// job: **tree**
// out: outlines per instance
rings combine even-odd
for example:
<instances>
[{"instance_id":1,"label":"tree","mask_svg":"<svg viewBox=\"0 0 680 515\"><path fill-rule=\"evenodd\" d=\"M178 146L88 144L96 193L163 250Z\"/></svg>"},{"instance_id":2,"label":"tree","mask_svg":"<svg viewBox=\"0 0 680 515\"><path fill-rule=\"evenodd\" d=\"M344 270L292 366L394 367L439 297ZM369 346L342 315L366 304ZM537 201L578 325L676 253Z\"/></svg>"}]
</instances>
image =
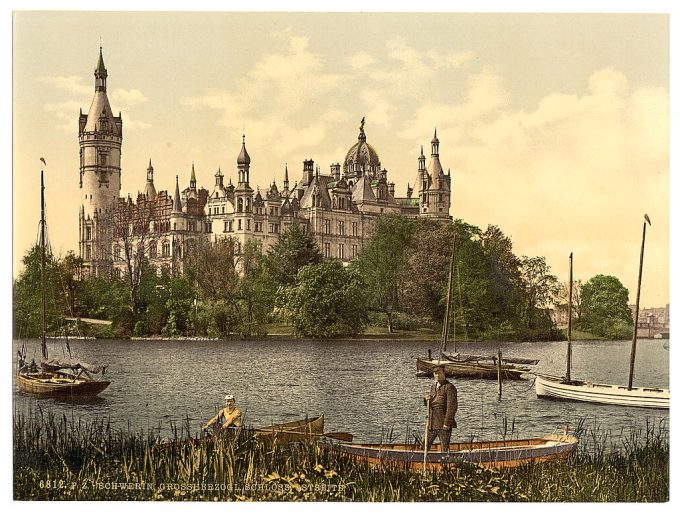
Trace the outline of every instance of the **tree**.
<instances>
[{"instance_id":1,"label":"tree","mask_svg":"<svg viewBox=\"0 0 680 515\"><path fill-rule=\"evenodd\" d=\"M522 280L520 268L521 263L519 258L514 253L511 239L504 234L499 227L490 224L481 236L481 242L488 266L488 270L492 299L491 314L495 322L499 325L505 322L517 323L519 319L522 296Z\"/></svg>"},{"instance_id":2,"label":"tree","mask_svg":"<svg viewBox=\"0 0 680 515\"><path fill-rule=\"evenodd\" d=\"M199 238L192 249L186 253L184 265L185 275L194 284L201 299L205 301L215 301L225 299L236 291L239 278L235 261L235 241L231 238L221 239L214 242Z\"/></svg>"},{"instance_id":3,"label":"tree","mask_svg":"<svg viewBox=\"0 0 680 515\"><path fill-rule=\"evenodd\" d=\"M14 336L22 338L40 336L41 326L41 251L40 245L34 245L24 256L22 260L24 268L18 278L14 281L13 288ZM59 277L59 268L50 252L46 252L45 261L45 312L46 330L52 333L60 327L60 317L64 314L65 300Z\"/></svg>"},{"instance_id":4,"label":"tree","mask_svg":"<svg viewBox=\"0 0 680 515\"><path fill-rule=\"evenodd\" d=\"M399 280L401 271L405 263L406 253L413 229L413 223L407 219L397 215L389 215L379 219L376 228L375 234L364 249L358 259L352 265L361 276L366 287L366 292L370 309L387 314L387 330L392 333L392 316L399 304Z\"/></svg>"},{"instance_id":5,"label":"tree","mask_svg":"<svg viewBox=\"0 0 680 515\"><path fill-rule=\"evenodd\" d=\"M68 308L68 314L73 317L76 312L76 303L77 293L82 281L82 274L83 258L75 256L74 251L68 251L65 257L58 261L59 276L62 282Z\"/></svg>"},{"instance_id":6,"label":"tree","mask_svg":"<svg viewBox=\"0 0 680 515\"><path fill-rule=\"evenodd\" d=\"M299 335L325 338L358 334L362 331L368 321L364 291L364 286L359 276L355 271L346 269L339 263L332 260L318 264L305 266L298 273L295 283L283 289L279 302L286 320L293 325Z\"/></svg>"},{"instance_id":7,"label":"tree","mask_svg":"<svg viewBox=\"0 0 680 515\"><path fill-rule=\"evenodd\" d=\"M286 286L291 284L295 281L298 271L303 267L310 264L316 264L322 262L322 255L315 241L311 235L304 233L298 223L293 223L282 234L277 242L267 253L266 265L273 280L279 285Z\"/></svg>"},{"instance_id":8,"label":"tree","mask_svg":"<svg viewBox=\"0 0 680 515\"><path fill-rule=\"evenodd\" d=\"M546 310L554 304L559 290L559 284L557 278L550 273L550 267L546 262L545 257L532 257L522 256L520 259L520 268L523 285L524 306L523 315L523 319L528 329L538 329L540 320L546 320Z\"/></svg>"},{"instance_id":9,"label":"tree","mask_svg":"<svg viewBox=\"0 0 680 515\"><path fill-rule=\"evenodd\" d=\"M628 291L617 277L599 274L584 283L581 289L582 309L580 328L597 335L609 338L628 338L632 331L632 315L628 305Z\"/></svg>"},{"instance_id":10,"label":"tree","mask_svg":"<svg viewBox=\"0 0 680 515\"><path fill-rule=\"evenodd\" d=\"M140 197L136 205L129 196L128 199L119 199L118 203L113 210L106 214L112 218L112 228L113 244L119 249L113 253L114 265L122 264L124 272L122 278L127 287L129 296L129 309L133 320L138 315L139 309L138 294L144 268L147 258L151 227L156 218L156 214L154 204Z\"/></svg>"}]
</instances>

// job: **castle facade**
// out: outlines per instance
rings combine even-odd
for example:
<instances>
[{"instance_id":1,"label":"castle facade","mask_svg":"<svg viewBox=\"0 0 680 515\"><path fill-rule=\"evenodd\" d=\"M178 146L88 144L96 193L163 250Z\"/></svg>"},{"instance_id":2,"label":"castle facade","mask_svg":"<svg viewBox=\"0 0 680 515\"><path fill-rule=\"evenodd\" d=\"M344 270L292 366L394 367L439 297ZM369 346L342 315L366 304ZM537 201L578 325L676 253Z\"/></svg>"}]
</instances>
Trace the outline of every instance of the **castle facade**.
<instances>
[{"instance_id":1,"label":"castle facade","mask_svg":"<svg viewBox=\"0 0 680 515\"><path fill-rule=\"evenodd\" d=\"M95 92L89 112L79 116L80 170L79 256L83 259L85 275L113 274L121 277L143 258L159 272L181 270L183 257L199 239L217 240L231 237L237 256L249 239L258 242L263 252L267 251L291 224L296 223L315 239L324 257L346 263L358 256L369 239L380 215L397 214L411 218L421 217L450 219L451 197L451 172L445 173L439 159L439 141L435 130L428 164L421 146L414 188L408 185L405 198L395 196L395 183L388 181L388 171L382 167L377 151L367 141L362 118L357 141L349 149L342 164L331 164L329 173L322 173L312 159L304 160L300 177L291 186L287 164L281 189L273 181L266 189L252 188L249 181L251 159L246 147L244 134L236 163L236 185L229 177L227 186L221 168L216 173L212 191L197 186L193 163L188 187L180 191L178 175L172 197L167 191L157 191L154 182L154 168L149 160L144 190L134 199L120 197L122 179L121 156L123 131L121 115L114 116L106 92L107 75L101 48L95 73Z\"/></svg>"}]
</instances>

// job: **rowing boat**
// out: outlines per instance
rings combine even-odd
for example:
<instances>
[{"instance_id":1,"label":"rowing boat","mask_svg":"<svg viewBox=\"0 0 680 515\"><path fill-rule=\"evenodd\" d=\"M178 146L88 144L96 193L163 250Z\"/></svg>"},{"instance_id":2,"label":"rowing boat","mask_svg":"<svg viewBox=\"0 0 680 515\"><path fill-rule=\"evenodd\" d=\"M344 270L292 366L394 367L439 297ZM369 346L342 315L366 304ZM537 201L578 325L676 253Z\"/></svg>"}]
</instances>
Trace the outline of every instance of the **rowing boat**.
<instances>
[{"instance_id":1,"label":"rowing boat","mask_svg":"<svg viewBox=\"0 0 680 515\"><path fill-rule=\"evenodd\" d=\"M270 438L279 443L286 443L314 439L323 435L324 431L324 416L322 415L312 418L307 418L289 422L270 425L255 429L255 433L261 437Z\"/></svg>"},{"instance_id":2,"label":"rowing boat","mask_svg":"<svg viewBox=\"0 0 680 515\"><path fill-rule=\"evenodd\" d=\"M473 362L496 365L497 356L493 355L476 355L448 352L444 351L440 354L446 359L450 361L454 361L464 363ZM501 362L505 364L535 365L539 363L539 360L527 358L513 357L503 356Z\"/></svg>"},{"instance_id":3,"label":"rowing boat","mask_svg":"<svg viewBox=\"0 0 680 515\"><path fill-rule=\"evenodd\" d=\"M342 454L376 466L394 466L413 470L438 469L466 464L472 464L487 468L511 468L531 463L542 462L566 458L576 450L579 441L574 435L560 435L553 434L538 438L498 441L450 443L449 452L442 452L439 445L434 445L426 454L419 444L381 444L359 443L351 444L326 440L320 441L320 445L326 448L335 450Z\"/></svg>"},{"instance_id":4,"label":"rowing boat","mask_svg":"<svg viewBox=\"0 0 680 515\"><path fill-rule=\"evenodd\" d=\"M417 358L416 366L419 373L431 377L436 367L443 367L446 377L470 378L493 379L498 379L498 366L496 365L471 362L459 362L447 360L442 360L422 358ZM503 379L517 380L522 379L522 375L530 370L525 367L520 367L512 365L501 365L501 371Z\"/></svg>"}]
</instances>

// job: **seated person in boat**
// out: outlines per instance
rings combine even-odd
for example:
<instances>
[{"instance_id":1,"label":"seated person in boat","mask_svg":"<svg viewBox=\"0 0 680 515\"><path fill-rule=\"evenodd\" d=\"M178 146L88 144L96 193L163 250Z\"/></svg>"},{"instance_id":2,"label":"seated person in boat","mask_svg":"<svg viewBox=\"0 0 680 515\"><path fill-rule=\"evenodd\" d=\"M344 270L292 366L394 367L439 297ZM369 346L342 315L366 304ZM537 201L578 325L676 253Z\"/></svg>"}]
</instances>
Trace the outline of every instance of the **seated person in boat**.
<instances>
[{"instance_id":1,"label":"seated person in boat","mask_svg":"<svg viewBox=\"0 0 680 515\"><path fill-rule=\"evenodd\" d=\"M429 394L426 394L424 399L426 406L429 399L429 422L427 444L429 450L434 442L435 438L439 437L442 451L448 451L449 447L452 429L457 427L455 419L455 414L458 406L457 399L457 391L454 385L446 379L445 372L443 367L437 367L434 371L434 376L435 382L432 386Z\"/></svg>"},{"instance_id":2,"label":"seated person in boat","mask_svg":"<svg viewBox=\"0 0 680 515\"><path fill-rule=\"evenodd\" d=\"M202 427L203 430L207 430L211 428L219 430L221 429L238 428L241 426L241 413L239 409L235 407L235 400L233 395L225 395L225 408L222 409Z\"/></svg>"}]
</instances>

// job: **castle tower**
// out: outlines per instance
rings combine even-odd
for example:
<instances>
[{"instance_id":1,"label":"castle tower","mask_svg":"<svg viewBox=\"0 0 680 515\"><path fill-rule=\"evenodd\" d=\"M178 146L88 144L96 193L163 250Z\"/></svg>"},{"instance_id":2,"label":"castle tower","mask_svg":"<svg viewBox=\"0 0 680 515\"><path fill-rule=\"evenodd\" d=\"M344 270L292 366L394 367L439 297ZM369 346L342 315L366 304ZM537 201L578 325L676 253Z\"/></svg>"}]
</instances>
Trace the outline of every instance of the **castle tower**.
<instances>
[{"instance_id":1,"label":"castle tower","mask_svg":"<svg viewBox=\"0 0 680 515\"><path fill-rule=\"evenodd\" d=\"M154 172L154 168L153 167L150 158L149 165L147 169L147 180L145 188L144 193L148 201L155 201L157 193L155 188L153 176Z\"/></svg>"},{"instance_id":2,"label":"castle tower","mask_svg":"<svg viewBox=\"0 0 680 515\"><path fill-rule=\"evenodd\" d=\"M421 202L420 213L426 216L441 218L449 218L450 202L451 193L450 186L450 180L444 172L439 157L439 142L435 128L433 140L431 142L432 147L431 158L428 166L427 173L429 176L429 185L424 193L421 189L421 200L425 194L425 202Z\"/></svg>"},{"instance_id":3,"label":"castle tower","mask_svg":"<svg viewBox=\"0 0 680 515\"><path fill-rule=\"evenodd\" d=\"M111 263L111 246L110 223L104 222L110 218L120 196L121 180L122 119L120 115L114 117L107 95L107 72L103 59L102 47L100 47L99 59L94 72L95 84L94 96L88 114L84 115L81 108L79 120L80 174L81 206L79 252L84 261L85 274L98 275Z\"/></svg>"}]
</instances>

